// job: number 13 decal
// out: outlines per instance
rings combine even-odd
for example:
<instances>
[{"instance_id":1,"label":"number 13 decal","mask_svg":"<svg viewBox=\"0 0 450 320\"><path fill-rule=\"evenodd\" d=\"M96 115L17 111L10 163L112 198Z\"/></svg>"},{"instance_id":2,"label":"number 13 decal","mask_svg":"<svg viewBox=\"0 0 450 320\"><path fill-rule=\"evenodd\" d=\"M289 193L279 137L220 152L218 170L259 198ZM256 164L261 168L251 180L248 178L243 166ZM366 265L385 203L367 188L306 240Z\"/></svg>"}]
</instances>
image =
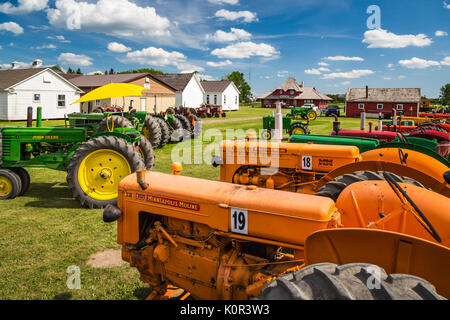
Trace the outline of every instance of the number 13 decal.
<instances>
[{"instance_id":1,"label":"number 13 decal","mask_svg":"<svg viewBox=\"0 0 450 320\"><path fill-rule=\"evenodd\" d=\"M248 211L243 209L235 208L231 208L231 232L244 234L248 234Z\"/></svg>"}]
</instances>

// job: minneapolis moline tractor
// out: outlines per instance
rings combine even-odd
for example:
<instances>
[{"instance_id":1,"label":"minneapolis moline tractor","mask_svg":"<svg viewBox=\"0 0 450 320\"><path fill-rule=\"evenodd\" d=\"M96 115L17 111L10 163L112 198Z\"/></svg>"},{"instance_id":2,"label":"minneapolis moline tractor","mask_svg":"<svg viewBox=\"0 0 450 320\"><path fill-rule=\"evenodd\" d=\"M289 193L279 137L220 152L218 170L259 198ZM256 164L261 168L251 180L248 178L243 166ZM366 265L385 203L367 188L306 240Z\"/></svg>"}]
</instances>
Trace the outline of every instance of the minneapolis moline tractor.
<instances>
[{"instance_id":1,"label":"minneapolis moline tractor","mask_svg":"<svg viewBox=\"0 0 450 320\"><path fill-rule=\"evenodd\" d=\"M173 297L173 288L182 288L195 299L376 299L441 299L450 297L450 249L450 198L407 181L398 183L396 176L386 172L382 173L383 181L376 175L338 185L339 192L315 195L281 191L250 185L241 185L146 171L138 171L119 182L118 206L105 207L103 218L105 222L117 221L117 242L122 245L122 258L138 269L142 280L152 288L148 299L165 299ZM333 165L350 160L350 156L358 156L355 150L342 151L333 157ZM313 157L313 166L319 166L318 158Z\"/></svg>"},{"instance_id":2,"label":"minneapolis moline tractor","mask_svg":"<svg viewBox=\"0 0 450 320\"><path fill-rule=\"evenodd\" d=\"M24 195L30 184L30 177L25 168L40 167L63 171L67 171L67 182L73 193L74 198L78 199L83 206L89 208L103 208L109 204L115 204L117 200L118 185L121 180L135 171L144 169L151 170L155 162L155 154L151 144L140 132L132 128L114 127L113 116L109 116L106 130L97 132L89 130L88 126L76 127L41 127L41 108L37 109L37 126L32 128L32 119L30 109L28 115L28 127L5 127L0 129L0 200L9 199Z\"/></svg>"}]
</instances>

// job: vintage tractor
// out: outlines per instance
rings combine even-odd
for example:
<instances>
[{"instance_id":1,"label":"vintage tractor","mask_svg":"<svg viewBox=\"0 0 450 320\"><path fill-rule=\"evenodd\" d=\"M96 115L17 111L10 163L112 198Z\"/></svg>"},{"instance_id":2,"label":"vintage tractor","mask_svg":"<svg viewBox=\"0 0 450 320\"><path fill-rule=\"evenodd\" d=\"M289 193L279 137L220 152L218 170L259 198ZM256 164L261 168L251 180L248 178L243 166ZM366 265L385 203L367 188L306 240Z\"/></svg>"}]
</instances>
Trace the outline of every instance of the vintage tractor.
<instances>
[{"instance_id":1,"label":"vintage tractor","mask_svg":"<svg viewBox=\"0 0 450 320\"><path fill-rule=\"evenodd\" d=\"M226 117L226 113L223 111L221 105L203 104L198 108L194 109L196 114L199 118L213 118L211 117L217 118L222 117Z\"/></svg>"},{"instance_id":2,"label":"vintage tractor","mask_svg":"<svg viewBox=\"0 0 450 320\"><path fill-rule=\"evenodd\" d=\"M351 180L341 189L335 201L329 197L272 190L268 189L152 172L139 171L122 180L119 186L118 206L108 206L102 215L105 222L117 221L117 241L122 247L122 258L139 271L141 280L150 286L151 292L149 299L168 299L168 287L173 286L184 289L195 299L306 299L441 299L450 297L450 279L447 274L450 269L450 198L418 186L396 182L396 178L387 173L383 175L386 181L367 181ZM330 181L327 188L333 189L336 182Z\"/></svg>"},{"instance_id":3,"label":"vintage tractor","mask_svg":"<svg viewBox=\"0 0 450 320\"><path fill-rule=\"evenodd\" d=\"M174 109L170 108L166 111L170 114L173 114L182 122L183 128L189 132L192 138L196 138L200 136L202 132L202 122L196 114L195 108L179 107Z\"/></svg>"},{"instance_id":4,"label":"vintage tractor","mask_svg":"<svg viewBox=\"0 0 450 320\"><path fill-rule=\"evenodd\" d=\"M214 156L212 162L213 166L220 166L220 180L225 182L278 190L315 194L330 181L340 181L340 177L344 176L352 181L372 180L383 179L377 172L384 171L394 173L398 182L411 181L416 185L420 185L450 197L450 189L444 180L443 174L449 170L449 162L433 151L425 148L402 149L401 144L395 146L377 148L361 153L356 146L315 144L309 143L279 143L260 141L222 141L221 146L222 154ZM336 191L345 187L345 183L335 182Z\"/></svg>"},{"instance_id":5,"label":"vintage tractor","mask_svg":"<svg viewBox=\"0 0 450 320\"><path fill-rule=\"evenodd\" d=\"M293 107L290 113L286 116L296 119L300 118L306 120L311 121L316 120L318 115L317 114L315 110L311 107L301 106L303 107Z\"/></svg>"},{"instance_id":6,"label":"vintage tractor","mask_svg":"<svg viewBox=\"0 0 450 320\"><path fill-rule=\"evenodd\" d=\"M152 170L155 160L155 156L151 143L135 129L114 127L113 115L107 117L108 130L104 132L88 132L87 126L77 127L41 127L41 108L37 109L37 127L31 127L32 121L31 112L28 113L28 127L5 127L1 129L0 142L0 199L11 199L25 194L30 184L30 178L25 168L40 167L63 171L67 171L67 182L73 193L74 198L78 199L83 206L89 208L102 208L117 201L117 189L120 180L133 172L146 168Z\"/></svg>"},{"instance_id":7,"label":"vintage tractor","mask_svg":"<svg viewBox=\"0 0 450 320\"><path fill-rule=\"evenodd\" d=\"M295 135L303 135L310 134L310 131L308 127L310 121L306 120L296 120L292 117L288 116L282 116L282 123L286 133L290 136ZM263 130L261 133L261 138L264 140L271 140L274 134L275 126L275 116L263 116Z\"/></svg>"}]
</instances>

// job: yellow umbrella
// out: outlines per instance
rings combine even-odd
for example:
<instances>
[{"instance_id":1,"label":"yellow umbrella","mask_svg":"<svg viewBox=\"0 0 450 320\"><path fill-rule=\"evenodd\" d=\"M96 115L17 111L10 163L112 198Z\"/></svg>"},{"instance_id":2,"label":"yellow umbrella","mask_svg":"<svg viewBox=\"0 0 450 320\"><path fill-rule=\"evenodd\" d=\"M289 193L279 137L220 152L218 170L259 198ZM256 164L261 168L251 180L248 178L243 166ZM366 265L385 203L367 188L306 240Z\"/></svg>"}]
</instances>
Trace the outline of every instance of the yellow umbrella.
<instances>
[{"instance_id":1,"label":"yellow umbrella","mask_svg":"<svg viewBox=\"0 0 450 320\"><path fill-rule=\"evenodd\" d=\"M86 94L78 100L70 104L74 104L89 101L99 100L117 97L142 96L142 92L145 88L137 85L125 83L111 83L93 90Z\"/></svg>"}]
</instances>

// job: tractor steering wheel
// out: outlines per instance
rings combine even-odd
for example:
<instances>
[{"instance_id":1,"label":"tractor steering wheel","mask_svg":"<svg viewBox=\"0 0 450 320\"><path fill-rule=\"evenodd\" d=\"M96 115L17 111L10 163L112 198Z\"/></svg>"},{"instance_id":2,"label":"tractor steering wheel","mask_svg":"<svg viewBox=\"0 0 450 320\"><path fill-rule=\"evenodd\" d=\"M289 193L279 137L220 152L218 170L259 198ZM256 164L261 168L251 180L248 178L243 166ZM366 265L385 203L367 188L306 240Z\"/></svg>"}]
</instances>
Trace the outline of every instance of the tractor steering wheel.
<instances>
[{"instance_id":1,"label":"tractor steering wheel","mask_svg":"<svg viewBox=\"0 0 450 320\"><path fill-rule=\"evenodd\" d=\"M397 132L397 136L402 143L407 143L407 140L405 136L402 132Z\"/></svg>"},{"instance_id":2,"label":"tractor steering wheel","mask_svg":"<svg viewBox=\"0 0 450 320\"><path fill-rule=\"evenodd\" d=\"M442 239L433 226L422 212L408 195L394 179L389 172L383 172L384 177L388 183L402 203L404 205L410 206L409 212L413 214L413 215L424 228L437 242L441 243Z\"/></svg>"}]
</instances>

